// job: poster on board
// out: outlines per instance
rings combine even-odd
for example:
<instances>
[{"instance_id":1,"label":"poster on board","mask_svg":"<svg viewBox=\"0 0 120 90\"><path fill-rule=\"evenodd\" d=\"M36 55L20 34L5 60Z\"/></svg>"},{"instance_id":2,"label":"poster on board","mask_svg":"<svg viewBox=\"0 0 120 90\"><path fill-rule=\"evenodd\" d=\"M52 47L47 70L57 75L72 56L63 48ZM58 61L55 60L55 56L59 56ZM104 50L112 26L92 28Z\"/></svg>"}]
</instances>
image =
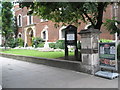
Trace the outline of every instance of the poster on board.
<instances>
[{"instance_id":1,"label":"poster on board","mask_svg":"<svg viewBox=\"0 0 120 90\"><path fill-rule=\"evenodd\" d=\"M117 53L116 43L99 43L99 53L100 63L100 67L104 68L117 69L117 55L116 57Z\"/></svg>"},{"instance_id":2,"label":"poster on board","mask_svg":"<svg viewBox=\"0 0 120 90\"><path fill-rule=\"evenodd\" d=\"M75 34L67 34L67 40L75 40Z\"/></svg>"}]
</instances>

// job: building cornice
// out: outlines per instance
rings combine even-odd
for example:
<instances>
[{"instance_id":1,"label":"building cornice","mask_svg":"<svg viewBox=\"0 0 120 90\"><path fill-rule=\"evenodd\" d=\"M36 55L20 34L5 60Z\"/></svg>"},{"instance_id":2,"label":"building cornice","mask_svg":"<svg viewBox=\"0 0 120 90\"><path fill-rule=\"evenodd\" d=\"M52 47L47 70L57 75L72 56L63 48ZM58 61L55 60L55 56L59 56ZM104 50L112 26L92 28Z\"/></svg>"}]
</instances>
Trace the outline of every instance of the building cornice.
<instances>
[{"instance_id":1,"label":"building cornice","mask_svg":"<svg viewBox=\"0 0 120 90\"><path fill-rule=\"evenodd\" d=\"M16 11L14 12L21 10L21 8L17 8L13 10Z\"/></svg>"},{"instance_id":2,"label":"building cornice","mask_svg":"<svg viewBox=\"0 0 120 90\"><path fill-rule=\"evenodd\" d=\"M34 24L26 25L25 28L29 27L37 25L36 24L35 22Z\"/></svg>"}]
</instances>

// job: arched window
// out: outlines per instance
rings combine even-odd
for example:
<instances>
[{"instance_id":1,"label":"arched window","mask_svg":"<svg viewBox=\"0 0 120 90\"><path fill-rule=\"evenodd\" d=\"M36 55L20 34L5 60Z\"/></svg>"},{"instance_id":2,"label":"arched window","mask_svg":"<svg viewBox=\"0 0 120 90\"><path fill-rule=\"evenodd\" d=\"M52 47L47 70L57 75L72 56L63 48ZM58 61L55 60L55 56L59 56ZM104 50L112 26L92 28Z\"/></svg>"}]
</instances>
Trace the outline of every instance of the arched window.
<instances>
[{"instance_id":1,"label":"arched window","mask_svg":"<svg viewBox=\"0 0 120 90\"><path fill-rule=\"evenodd\" d=\"M22 38L22 35L19 31L18 38Z\"/></svg>"},{"instance_id":2,"label":"arched window","mask_svg":"<svg viewBox=\"0 0 120 90\"><path fill-rule=\"evenodd\" d=\"M64 40L65 38L65 30L66 26L64 26L60 28L59 31L59 40Z\"/></svg>"},{"instance_id":3,"label":"arched window","mask_svg":"<svg viewBox=\"0 0 120 90\"><path fill-rule=\"evenodd\" d=\"M47 30L43 30L41 33L41 38L45 40L48 40L48 31Z\"/></svg>"},{"instance_id":4,"label":"arched window","mask_svg":"<svg viewBox=\"0 0 120 90\"><path fill-rule=\"evenodd\" d=\"M43 31L43 39L46 39L46 31Z\"/></svg>"},{"instance_id":5,"label":"arched window","mask_svg":"<svg viewBox=\"0 0 120 90\"><path fill-rule=\"evenodd\" d=\"M17 18L17 24L18 26L22 26L22 15L20 13Z\"/></svg>"},{"instance_id":6,"label":"arched window","mask_svg":"<svg viewBox=\"0 0 120 90\"><path fill-rule=\"evenodd\" d=\"M27 19L27 21L28 25L33 24L33 16L29 15Z\"/></svg>"},{"instance_id":7,"label":"arched window","mask_svg":"<svg viewBox=\"0 0 120 90\"><path fill-rule=\"evenodd\" d=\"M46 42L48 39L48 26L46 24L44 28L41 32L41 38L45 40Z\"/></svg>"},{"instance_id":8,"label":"arched window","mask_svg":"<svg viewBox=\"0 0 120 90\"><path fill-rule=\"evenodd\" d=\"M21 38L21 36L23 35L19 34L19 38Z\"/></svg>"},{"instance_id":9,"label":"arched window","mask_svg":"<svg viewBox=\"0 0 120 90\"><path fill-rule=\"evenodd\" d=\"M65 38L65 29L62 29L61 32L62 33L61 37L64 38Z\"/></svg>"},{"instance_id":10,"label":"arched window","mask_svg":"<svg viewBox=\"0 0 120 90\"><path fill-rule=\"evenodd\" d=\"M32 24L32 18L33 17L29 16L29 24Z\"/></svg>"}]
</instances>

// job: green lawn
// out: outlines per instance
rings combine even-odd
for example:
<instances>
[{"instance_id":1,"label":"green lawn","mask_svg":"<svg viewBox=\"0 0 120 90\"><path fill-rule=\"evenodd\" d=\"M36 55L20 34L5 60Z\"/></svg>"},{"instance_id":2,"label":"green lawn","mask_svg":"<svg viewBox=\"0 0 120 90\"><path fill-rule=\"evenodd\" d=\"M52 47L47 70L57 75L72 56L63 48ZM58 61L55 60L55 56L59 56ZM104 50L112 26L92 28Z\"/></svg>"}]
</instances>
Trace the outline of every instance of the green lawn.
<instances>
[{"instance_id":1,"label":"green lawn","mask_svg":"<svg viewBox=\"0 0 120 90\"><path fill-rule=\"evenodd\" d=\"M11 49L6 51L1 51L2 53L6 53L19 55L30 56L38 57L49 58L55 58L64 57L64 52L42 52L35 50L29 50L15 49ZM74 55L74 52L69 52L70 57L71 56Z\"/></svg>"}]
</instances>

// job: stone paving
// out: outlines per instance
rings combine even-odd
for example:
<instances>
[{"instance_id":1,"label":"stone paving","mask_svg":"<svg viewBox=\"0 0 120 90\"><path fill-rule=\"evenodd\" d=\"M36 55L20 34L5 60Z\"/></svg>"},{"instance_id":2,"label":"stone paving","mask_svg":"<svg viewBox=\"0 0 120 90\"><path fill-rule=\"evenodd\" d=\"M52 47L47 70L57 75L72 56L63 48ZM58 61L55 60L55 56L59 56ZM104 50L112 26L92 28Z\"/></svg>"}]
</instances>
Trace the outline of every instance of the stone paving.
<instances>
[{"instance_id":1,"label":"stone paving","mask_svg":"<svg viewBox=\"0 0 120 90\"><path fill-rule=\"evenodd\" d=\"M98 77L91 75L79 72L77 72L70 70L63 69L47 66L39 64L29 63L30 62L19 61L17 60L0 57L0 63L2 63L2 87L5 88L118 88L118 78L111 80L99 77Z\"/></svg>"},{"instance_id":2,"label":"stone paving","mask_svg":"<svg viewBox=\"0 0 120 90\"><path fill-rule=\"evenodd\" d=\"M2 65L0 61L0 90L1 90L2 86L1 87L2 83Z\"/></svg>"}]
</instances>

